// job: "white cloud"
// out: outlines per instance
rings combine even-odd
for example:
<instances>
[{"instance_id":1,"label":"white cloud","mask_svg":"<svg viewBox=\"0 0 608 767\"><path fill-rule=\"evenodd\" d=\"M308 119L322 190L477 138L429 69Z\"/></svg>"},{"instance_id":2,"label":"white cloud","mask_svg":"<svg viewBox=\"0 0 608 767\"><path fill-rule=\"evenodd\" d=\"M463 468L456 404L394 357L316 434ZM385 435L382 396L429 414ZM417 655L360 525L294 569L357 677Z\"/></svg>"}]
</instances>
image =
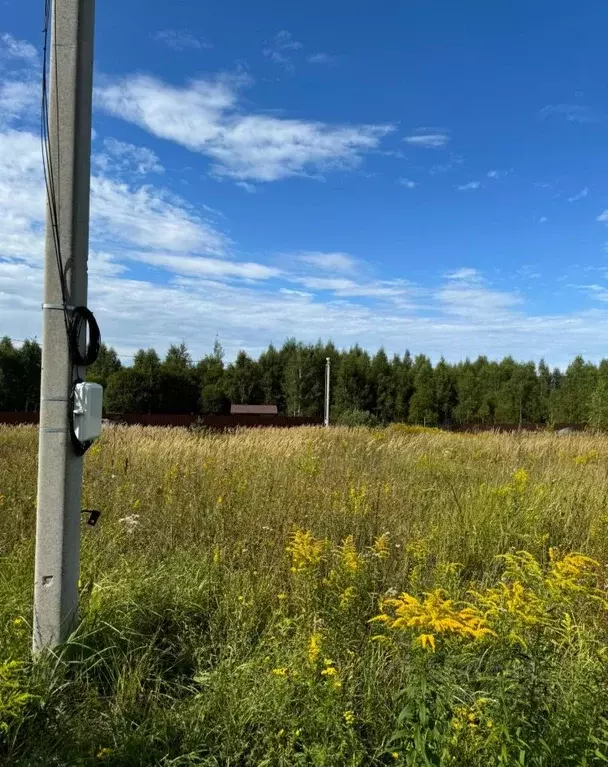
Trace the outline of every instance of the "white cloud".
<instances>
[{"instance_id":1,"label":"white cloud","mask_svg":"<svg viewBox=\"0 0 608 767\"><path fill-rule=\"evenodd\" d=\"M487 322L492 324L504 322L506 316L516 306L522 304L522 299L514 293L498 291L489 288L477 270L464 268L451 273L447 277L447 281L436 293L436 298L442 305L445 312L475 320Z\"/></svg>"},{"instance_id":2,"label":"white cloud","mask_svg":"<svg viewBox=\"0 0 608 767\"><path fill-rule=\"evenodd\" d=\"M264 56L272 62L281 65L287 72L294 72L293 56L293 52L300 50L302 48L302 44L294 39L291 33L285 29L276 34L271 44L265 47L262 52Z\"/></svg>"},{"instance_id":3,"label":"white cloud","mask_svg":"<svg viewBox=\"0 0 608 767\"><path fill-rule=\"evenodd\" d=\"M356 259L346 253L338 252L323 252L309 251L296 254L296 259L300 262L307 265L312 266L323 271L334 272L350 273L357 267L358 263Z\"/></svg>"},{"instance_id":4,"label":"white cloud","mask_svg":"<svg viewBox=\"0 0 608 767\"><path fill-rule=\"evenodd\" d=\"M450 137L447 131L441 129L425 128L418 128L413 134L404 138L403 141L413 146L428 149L435 149L444 148L448 144Z\"/></svg>"},{"instance_id":5,"label":"white cloud","mask_svg":"<svg viewBox=\"0 0 608 767\"><path fill-rule=\"evenodd\" d=\"M404 187L408 189L412 189L416 187L417 186L416 182L415 182L410 179L403 177L399 177L396 181L397 184Z\"/></svg>"},{"instance_id":6,"label":"white cloud","mask_svg":"<svg viewBox=\"0 0 608 767\"><path fill-rule=\"evenodd\" d=\"M163 190L149 186L134 187L102 176L93 176L91 182L91 199L92 233L99 240L169 251L217 255L226 255L228 242L226 237L187 206L185 202Z\"/></svg>"},{"instance_id":7,"label":"white cloud","mask_svg":"<svg viewBox=\"0 0 608 767\"><path fill-rule=\"evenodd\" d=\"M319 53L310 54L306 59L308 63L315 64L333 64L338 61L338 57L334 55L323 52L317 52Z\"/></svg>"},{"instance_id":8,"label":"white cloud","mask_svg":"<svg viewBox=\"0 0 608 767\"><path fill-rule=\"evenodd\" d=\"M589 106L577 104L557 104L553 105L547 105L540 110L540 117L545 118L556 116L561 117L570 122L581 123L590 123L598 121L599 118Z\"/></svg>"},{"instance_id":9,"label":"white cloud","mask_svg":"<svg viewBox=\"0 0 608 767\"><path fill-rule=\"evenodd\" d=\"M375 148L392 129L389 125L332 125L320 122L281 118L264 114L243 114L239 102L238 81L225 79L196 81L183 88L175 87L149 77L138 75L100 87L97 92L98 105L112 114L136 124L155 135L181 144L212 159L212 172L219 176L226 176L242 181L274 181L286 177L354 167L360 163L362 154Z\"/></svg>"},{"instance_id":10,"label":"white cloud","mask_svg":"<svg viewBox=\"0 0 608 767\"><path fill-rule=\"evenodd\" d=\"M583 189L576 194L571 197L570 197L566 200L571 203L571 202L575 202L580 200L586 197L587 196L589 191L587 186L586 185Z\"/></svg>"},{"instance_id":11,"label":"white cloud","mask_svg":"<svg viewBox=\"0 0 608 767\"><path fill-rule=\"evenodd\" d=\"M487 172L487 178L495 180L499 180L505 177L510 175L513 171L512 169L502 170L493 169Z\"/></svg>"},{"instance_id":12,"label":"white cloud","mask_svg":"<svg viewBox=\"0 0 608 767\"><path fill-rule=\"evenodd\" d=\"M174 50L181 51L188 49L199 50L203 48L212 48L213 46L207 41L199 39L186 30L165 29L159 31L154 35L154 39L163 43Z\"/></svg>"},{"instance_id":13,"label":"white cloud","mask_svg":"<svg viewBox=\"0 0 608 767\"><path fill-rule=\"evenodd\" d=\"M606 210L605 210L597 217L597 221L602 222L608 222L608 209Z\"/></svg>"},{"instance_id":14,"label":"white cloud","mask_svg":"<svg viewBox=\"0 0 608 767\"><path fill-rule=\"evenodd\" d=\"M104 152L93 155L92 161L95 168L104 172L119 172L142 175L150 173L162 173L164 169L157 156L150 148L138 146L112 138L107 138L103 140Z\"/></svg>"},{"instance_id":15,"label":"white cloud","mask_svg":"<svg viewBox=\"0 0 608 767\"><path fill-rule=\"evenodd\" d=\"M545 224L548 220L549 219L545 216L543 216L539 219L539 223L541 224Z\"/></svg>"},{"instance_id":16,"label":"white cloud","mask_svg":"<svg viewBox=\"0 0 608 767\"><path fill-rule=\"evenodd\" d=\"M306 276L302 277L293 277L289 279L315 291L329 291L340 297L380 298L397 301L402 304L406 300L410 300L414 292L409 284L402 280L377 280L366 282L359 282L343 277L319 277Z\"/></svg>"},{"instance_id":17,"label":"white cloud","mask_svg":"<svg viewBox=\"0 0 608 767\"><path fill-rule=\"evenodd\" d=\"M4 33L0 38L1 43L0 48L0 53L8 57L30 61L36 60L37 56L36 48L27 41L19 40L8 33Z\"/></svg>"},{"instance_id":18,"label":"white cloud","mask_svg":"<svg viewBox=\"0 0 608 767\"><path fill-rule=\"evenodd\" d=\"M129 259L143 262L164 269L172 274L210 278L235 278L254 281L271 279L280 276L280 270L260 264L251 262L236 262L227 260L187 256L171 253L162 253L146 251L142 252L127 251L124 256Z\"/></svg>"},{"instance_id":19,"label":"white cloud","mask_svg":"<svg viewBox=\"0 0 608 767\"><path fill-rule=\"evenodd\" d=\"M40 90L38 84L34 82L22 81L5 81L0 83L0 127L10 124L18 118L31 117L40 110Z\"/></svg>"},{"instance_id":20,"label":"white cloud","mask_svg":"<svg viewBox=\"0 0 608 767\"><path fill-rule=\"evenodd\" d=\"M455 187L459 191L467 191L479 189L481 187L481 183L478 181L472 181Z\"/></svg>"}]
</instances>

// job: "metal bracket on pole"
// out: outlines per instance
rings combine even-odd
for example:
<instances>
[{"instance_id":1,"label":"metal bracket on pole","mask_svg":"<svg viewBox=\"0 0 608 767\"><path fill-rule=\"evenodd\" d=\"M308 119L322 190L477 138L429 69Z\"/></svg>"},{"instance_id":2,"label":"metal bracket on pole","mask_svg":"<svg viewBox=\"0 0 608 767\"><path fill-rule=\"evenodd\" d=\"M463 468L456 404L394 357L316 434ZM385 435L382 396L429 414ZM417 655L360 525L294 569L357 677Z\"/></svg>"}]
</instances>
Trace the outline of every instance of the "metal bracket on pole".
<instances>
[{"instance_id":1,"label":"metal bracket on pole","mask_svg":"<svg viewBox=\"0 0 608 767\"><path fill-rule=\"evenodd\" d=\"M71 305L56 304L50 303L42 303L42 310L53 310L68 311L72 311L76 308Z\"/></svg>"}]
</instances>

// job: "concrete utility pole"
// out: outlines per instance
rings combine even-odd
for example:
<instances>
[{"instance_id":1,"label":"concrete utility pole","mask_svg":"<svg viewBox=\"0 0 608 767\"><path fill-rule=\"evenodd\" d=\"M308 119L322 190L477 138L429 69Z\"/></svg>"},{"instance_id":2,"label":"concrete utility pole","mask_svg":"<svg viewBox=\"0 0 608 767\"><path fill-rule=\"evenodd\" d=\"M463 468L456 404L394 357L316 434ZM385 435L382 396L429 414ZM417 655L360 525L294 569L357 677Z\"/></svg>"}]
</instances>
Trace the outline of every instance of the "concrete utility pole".
<instances>
[{"instance_id":1,"label":"concrete utility pole","mask_svg":"<svg viewBox=\"0 0 608 767\"><path fill-rule=\"evenodd\" d=\"M82 471L82 458L76 455L71 443L68 411L71 388L76 375L84 376L84 371L73 368L67 339L62 292L56 254L55 235L59 242L67 289L68 306L86 305L89 219L94 0L55 0L52 8L49 106L50 180L53 186L57 212L57 229L47 200L43 319L42 369L40 415L38 489L33 630L33 651L38 652L63 642L74 626L77 612L78 595Z\"/></svg>"},{"instance_id":2,"label":"concrete utility pole","mask_svg":"<svg viewBox=\"0 0 608 767\"><path fill-rule=\"evenodd\" d=\"M329 426L330 416L330 369L331 361L329 357L326 360L325 383L325 399L324 420L324 424L327 428Z\"/></svg>"}]
</instances>

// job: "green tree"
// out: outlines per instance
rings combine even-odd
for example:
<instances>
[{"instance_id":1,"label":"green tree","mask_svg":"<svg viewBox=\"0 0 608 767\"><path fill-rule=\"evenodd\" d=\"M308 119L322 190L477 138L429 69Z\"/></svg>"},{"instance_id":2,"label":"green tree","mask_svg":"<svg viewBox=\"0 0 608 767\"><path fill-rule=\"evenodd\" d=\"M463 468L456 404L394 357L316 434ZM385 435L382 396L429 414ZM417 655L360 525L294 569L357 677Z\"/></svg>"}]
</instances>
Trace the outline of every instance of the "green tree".
<instances>
[{"instance_id":1,"label":"green tree","mask_svg":"<svg viewBox=\"0 0 608 767\"><path fill-rule=\"evenodd\" d=\"M561 384L557 398L557 406L556 421L574 424L584 424L589 422L589 411L591 400L591 396L595 388L597 380L597 370L592 363L586 363L580 354L573 361L568 368Z\"/></svg>"},{"instance_id":2,"label":"green tree","mask_svg":"<svg viewBox=\"0 0 608 767\"><path fill-rule=\"evenodd\" d=\"M434 373L435 409L438 415L440 424L444 425L448 425L452 422L453 412L457 402L456 389L453 370L442 357L435 368Z\"/></svg>"},{"instance_id":3,"label":"green tree","mask_svg":"<svg viewBox=\"0 0 608 767\"><path fill-rule=\"evenodd\" d=\"M393 369L383 348L380 348L371 361L372 398L373 402L373 413L380 422L385 423L395 420L395 406L397 385Z\"/></svg>"},{"instance_id":4,"label":"green tree","mask_svg":"<svg viewBox=\"0 0 608 767\"><path fill-rule=\"evenodd\" d=\"M407 349L402 360L398 355L394 356L392 362L392 371L395 388L395 420L402 422L407 422L409 413L409 406L413 390L413 376L412 371L413 363L410 352Z\"/></svg>"},{"instance_id":5,"label":"green tree","mask_svg":"<svg viewBox=\"0 0 608 767\"><path fill-rule=\"evenodd\" d=\"M597 374L597 381L590 398L588 424L592 428L604 430L608 429L608 360L604 359L600 363Z\"/></svg>"},{"instance_id":6,"label":"green tree","mask_svg":"<svg viewBox=\"0 0 608 767\"><path fill-rule=\"evenodd\" d=\"M22 384L22 373L20 356L18 350L14 348L10 338L5 337L0 340L0 411L14 411L22 409L22 398L21 394Z\"/></svg>"},{"instance_id":7,"label":"green tree","mask_svg":"<svg viewBox=\"0 0 608 767\"><path fill-rule=\"evenodd\" d=\"M89 366L86 377L88 381L98 383L106 389L110 376L120 370L122 366L116 351L102 342L100 348L98 357L93 365Z\"/></svg>"},{"instance_id":8,"label":"green tree","mask_svg":"<svg viewBox=\"0 0 608 767\"><path fill-rule=\"evenodd\" d=\"M240 351L237 356L235 362L228 366L226 371L227 393L232 404L261 404L262 394L258 364L244 351Z\"/></svg>"},{"instance_id":9,"label":"green tree","mask_svg":"<svg viewBox=\"0 0 608 767\"><path fill-rule=\"evenodd\" d=\"M284 393L284 365L282 356L280 351L271 344L267 350L259 356L258 363L263 404L276 404L280 414L286 413L286 405Z\"/></svg>"},{"instance_id":10,"label":"green tree","mask_svg":"<svg viewBox=\"0 0 608 767\"><path fill-rule=\"evenodd\" d=\"M457 422L463 424L469 424L474 422L477 417L479 404L477 376L475 368L468 358L465 362L457 366L455 373L456 383L455 382L457 403L454 409L454 417Z\"/></svg>"},{"instance_id":11,"label":"green tree","mask_svg":"<svg viewBox=\"0 0 608 767\"><path fill-rule=\"evenodd\" d=\"M429 358L424 355L419 355L414 359L413 372L413 384L414 390L410 401L409 412L409 422L415 424L433 425L437 423L438 417L436 406L436 397L434 383L433 367Z\"/></svg>"},{"instance_id":12,"label":"green tree","mask_svg":"<svg viewBox=\"0 0 608 767\"><path fill-rule=\"evenodd\" d=\"M141 388L141 392L135 397L138 405L137 410L123 412L142 412L146 413L161 412L161 363L158 355L154 349L139 350L134 357L133 365L131 369L138 374ZM108 389L111 380L129 368L125 368L112 376L108 382ZM113 382L115 387L120 379L120 377ZM129 385L136 379L124 379L129 381ZM110 403L106 407L110 412ZM118 408L115 412L121 412Z\"/></svg>"},{"instance_id":13,"label":"green tree","mask_svg":"<svg viewBox=\"0 0 608 767\"><path fill-rule=\"evenodd\" d=\"M20 390L20 408L26 411L38 410L40 398L41 366L42 351L40 346L36 340L25 340L19 351L19 376L21 381Z\"/></svg>"},{"instance_id":14,"label":"green tree","mask_svg":"<svg viewBox=\"0 0 608 767\"><path fill-rule=\"evenodd\" d=\"M356 345L342 356L336 384L335 408L337 414L352 410L356 410L371 413L374 407L370 357L366 352Z\"/></svg>"},{"instance_id":15,"label":"green tree","mask_svg":"<svg viewBox=\"0 0 608 767\"><path fill-rule=\"evenodd\" d=\"M201 391L200 398L200 409L203 414L219 414L226 413L229 409L229 401L225 391L226 386L224 364L224 350L217 338L214 343L213 352L200 360L197 366L197 375Z\"/></svg>"}]
</instances>

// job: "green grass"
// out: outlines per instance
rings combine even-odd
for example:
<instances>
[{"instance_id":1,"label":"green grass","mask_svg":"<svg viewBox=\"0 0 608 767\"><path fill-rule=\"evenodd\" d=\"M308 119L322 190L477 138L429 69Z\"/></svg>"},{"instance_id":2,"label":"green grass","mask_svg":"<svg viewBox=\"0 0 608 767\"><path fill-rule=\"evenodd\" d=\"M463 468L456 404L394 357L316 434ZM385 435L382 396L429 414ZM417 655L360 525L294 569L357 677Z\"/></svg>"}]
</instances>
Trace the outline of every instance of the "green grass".
<instances>
[{"instance_id":1,"label":"green grass","mask_svg":"<svg viewBox=\"0 0 608 767\"><path fill-rule=\"evenodd\" d=\"M608 557L608 438L591 435L455 435L415 428L258 430L222 435L156 429L110 428L87 454L83 507L103 510L98 527L82 529L80 621L77 631L57 653L33 663L29 657L35 516L37 432L32 428L0 428L0 762L13 765L203 765L207 767L405 765L600 765L608 762L608 612L605 600Z\"/></svg>"}]
</instances>

